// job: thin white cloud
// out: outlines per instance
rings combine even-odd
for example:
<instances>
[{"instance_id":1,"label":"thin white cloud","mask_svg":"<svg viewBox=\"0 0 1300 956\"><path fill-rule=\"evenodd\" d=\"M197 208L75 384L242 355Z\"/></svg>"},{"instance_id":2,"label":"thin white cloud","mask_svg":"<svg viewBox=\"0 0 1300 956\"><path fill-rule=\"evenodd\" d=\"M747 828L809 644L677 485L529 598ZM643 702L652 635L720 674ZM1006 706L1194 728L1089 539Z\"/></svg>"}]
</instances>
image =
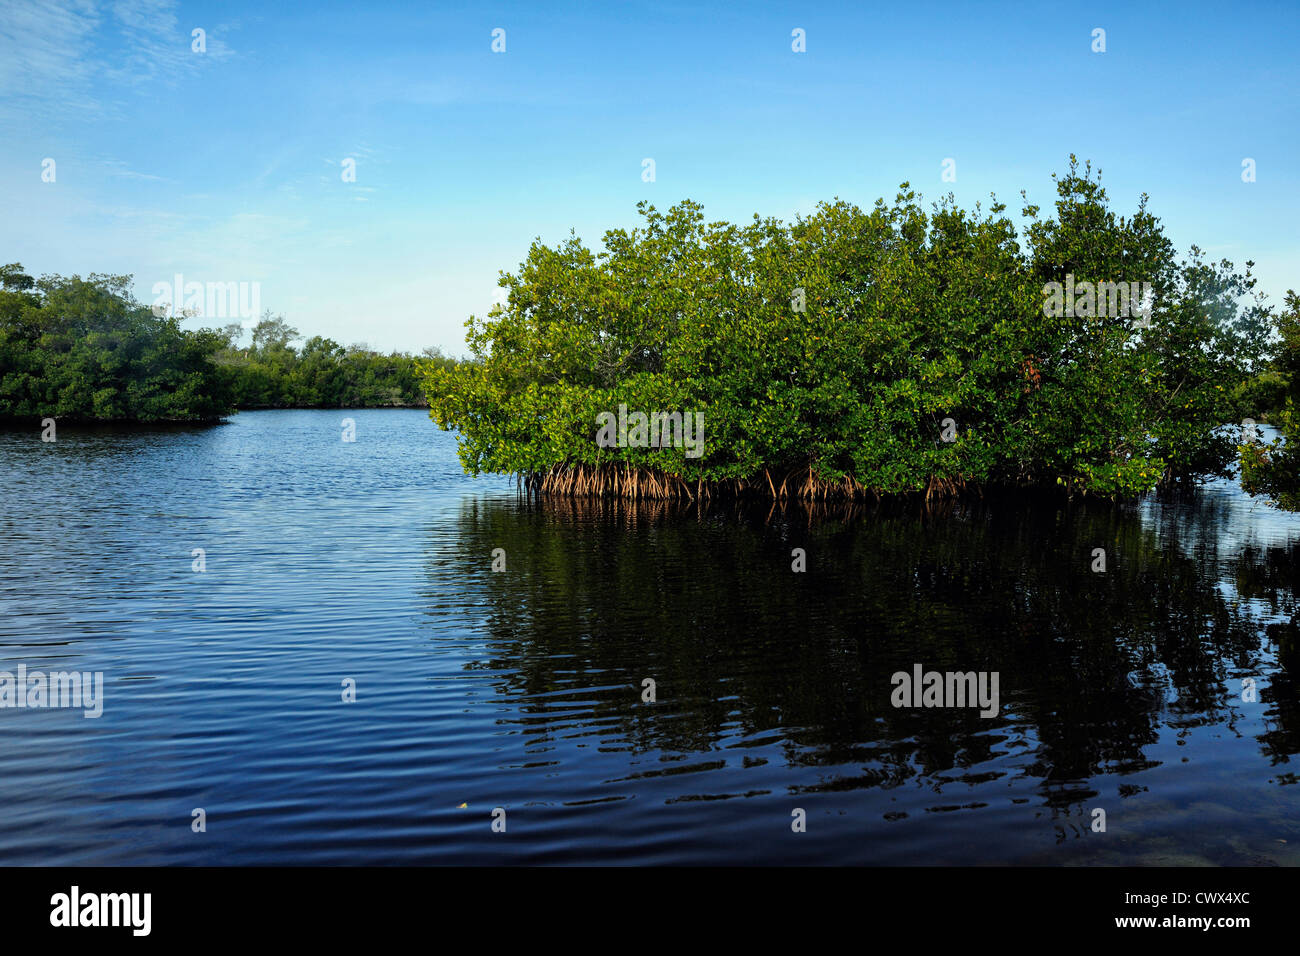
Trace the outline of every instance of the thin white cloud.
<instances>
[{"instance_id":1,"label":"thin white cloud","mask_svg":"<svg viewBox=\"0 0 1300 956\"><path fill-rule=\"evenodd\" d=\"M105 159L100 162L108 171L109 175L119 178L147 181L169 182L173 183L176 181L165 177L130 169L124 161L116 159Z\"/></svg>"},{"instance_id":2,"label":"thin white cloud","mask_svg":"<svg viewBox=\"0 0 1300 956\"><path fill-rule=\"evenodd\" d=\"M234 53L221 34L208 31L204 54L191 51L191 30L203 24L182 24L177 14L175 0L125 0L106 6L90 0L7 0L0 21L0 122L31 118L47 125L60 119L75 122L116 111L114 97L119 91L150 83L172 83Z\"/></svg>"},{"instance_id":3,"label":"thin white cloud","mask_svg":"<svg viewBox=\"0 0 1300 956\"><path fill-rule=\"evenodd\" d=\"M62 3L37 0L11 0L0 20L0 117L28 113L52 102L59 102L66 110L82 114L98 111L99 105L92 82L97 66L88 55L101 20L92 3L75 1Z\"/></svg>"}]
</instances>

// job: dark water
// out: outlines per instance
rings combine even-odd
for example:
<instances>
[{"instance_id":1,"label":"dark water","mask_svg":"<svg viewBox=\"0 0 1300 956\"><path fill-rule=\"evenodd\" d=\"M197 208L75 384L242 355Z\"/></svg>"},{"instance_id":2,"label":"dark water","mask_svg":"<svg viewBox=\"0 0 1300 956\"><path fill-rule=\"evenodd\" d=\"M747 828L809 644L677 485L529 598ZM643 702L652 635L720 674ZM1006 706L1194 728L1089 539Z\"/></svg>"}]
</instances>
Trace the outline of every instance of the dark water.
<instances>
[{"instance_id":1,"label":"dark water","mask_svg":"<svg viewBox=\"0 0 1300 956\"><path fill-rule=\"evenodd\" d=\"M508 480L464 478L451 440L417 411L245 412L228 425L200 430L60 431L57 443L41 443L38 430L0 435L0 669L102 671L105 701L98 720L71 709L0 709L0 864L497 863L505 862L770 863L1296 864L1300 859L1295 756L1300 749L1295 590L1300 578L1300 522L1217 483L1192 500L1117 507L1014 499L929 513L906 507L811 514L796 510L528 506ZM986 719L970 708L894 708L892 673L931 669L999 673L1000 714ZM340 441L342 417L356 419L356 442ZM807 572L792 572L792 548L806 550ZM1106 549L1107 571L1092 572L1093 548ZM506 809L506 833L491 832L495 807ZM1242 678L1255 679L1258 700L1242 701ZM494 548L505 549L506 572L491 572ZM806 811L806 833L791 832L794 809ZM208 830L192 832L192 810L202 807ZM641 701L643 679L655 680L656 702ZM193 548L205 549L206 572L193 571ZM341 700L347 678L356 681L356 703ZM1106 811L1106 832L1092 830L1095 809Z\"/></svg>"}]
</instances>

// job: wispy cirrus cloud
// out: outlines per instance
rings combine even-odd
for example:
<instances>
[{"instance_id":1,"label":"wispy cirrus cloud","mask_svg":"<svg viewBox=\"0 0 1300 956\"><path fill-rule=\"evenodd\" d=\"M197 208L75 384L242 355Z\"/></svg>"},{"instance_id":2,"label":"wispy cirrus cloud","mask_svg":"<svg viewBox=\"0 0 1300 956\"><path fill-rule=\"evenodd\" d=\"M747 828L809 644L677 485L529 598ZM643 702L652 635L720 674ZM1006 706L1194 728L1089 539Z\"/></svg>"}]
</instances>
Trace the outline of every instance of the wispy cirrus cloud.
<instances>
[{"instance_id":1,"label":"wispy cirrus cloud","mask_svg":"<svg viewBox=\"0 0 1300 956\"><path fill-rule=\"evenodd\" d=\"M144 181L169 182L174 182L174 180L161 176L132 169L123 161L118 159L104 159L99 162L105 168L108 175L124 179Z\"/></svg>"},{"instance_id":2,"label":"wispy cirrus cloud","mask_svg":"<svg viewBox=\"0 0 1300 956\"><path fill-rule=\"evenodd\" d=\"M127 54L124 66L114 71L115 78L124 83L133 84L163 80L200 67L204 60L223 59L233 54L220 35L213 35L201 24L180 24L174 0L120 0L112 5L112 15L126 44ZM204 30L203 38L205 51L200 57L192 50L193 32L195 28Z\"/></svg>"},{"instance_id":3,"label":"wispy cirrus cloud","mask_svg":"<svg viewBox=\"0 0 1300 956\"><path fill-rule=\"evenodd\" d=\"M0 119L15 114L26 114L54 103L73 113L91 113L100 107L93 83L98 66L91 54L100 18L92 2L43 3L38 0L12 0L0 18Z\"/></svg>"},{"instance_id":4,"label":"wispy cirrus cloud","mask_svg":"<svg viewBox=\"0 0 1300 956\"><path fill-rule=\"evenodd\" d=\"M175 0L127 0L107 5L90 0L7 0L0 15L0 121L37 120L48 124L64 119L74 122L113 112L115 95L147 83L170 83L201 69L208 63L235 55L220 34L205 36L206 52L200 55L192 51L191 27L180 22Z\"/></svg>"}]
</instances>

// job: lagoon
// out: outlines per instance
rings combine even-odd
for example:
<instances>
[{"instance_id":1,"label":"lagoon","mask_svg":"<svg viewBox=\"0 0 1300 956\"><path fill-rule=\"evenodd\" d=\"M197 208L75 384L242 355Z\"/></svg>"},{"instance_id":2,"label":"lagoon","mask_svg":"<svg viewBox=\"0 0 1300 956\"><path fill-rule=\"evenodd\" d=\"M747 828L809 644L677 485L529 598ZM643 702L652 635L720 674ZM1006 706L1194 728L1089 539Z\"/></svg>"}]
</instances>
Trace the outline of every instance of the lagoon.
<instances>
[{"instance_id":1,"label":"lagoon","mask_svg":"<svg viewBox=\"0 0 1300 956\"><path fill-rule=\"evenodd\" d=\"M59 428L57 442L41 443L39 429L0 432L0 670L103 672L102 716L55 708L0 709L0 860L8 864L479 864L483 863L852 864L1149 864L1296 865L1300 696L1296 680L1300 523L1223 480L1190 497L1145 499L1133 506L1025 495L926 509L906 504L806 510L791 505L538 503L519 497L514 479L464 477L453 444L420 410L247 411L214 428ZM893 707L891 675L916 668L999 674L1000 709ZM508 831L492 831L495 807L508 811ZM1097 547L1108 552L1105 573L1090 570ZM805 549L806 572L792 571L793 549ZM791 830L794 810L806 811L806 833ZM355 441L342 441L343 418L355 419ZM505 572L492 571L495 548L506 551Z\"/></svg>"}]
</instances>

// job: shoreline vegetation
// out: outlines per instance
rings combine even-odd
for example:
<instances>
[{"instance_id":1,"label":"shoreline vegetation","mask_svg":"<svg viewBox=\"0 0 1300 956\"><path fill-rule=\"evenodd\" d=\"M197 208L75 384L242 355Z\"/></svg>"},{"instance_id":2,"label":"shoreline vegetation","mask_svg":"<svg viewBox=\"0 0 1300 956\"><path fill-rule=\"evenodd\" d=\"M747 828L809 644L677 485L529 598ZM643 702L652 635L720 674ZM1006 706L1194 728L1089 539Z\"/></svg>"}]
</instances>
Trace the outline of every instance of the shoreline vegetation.
<instances>
[{"instance_id":1,"label":"shoreline vegetation","mask_svg":"<svg viewBox=\"0 0 1300 956\"><path fill-rule=\"evenodd\" d=\"M265 311L250 331L237 321L218 329L182 330L180 316L158 315L130 295L131 277L93 274L87 277L30 276L15 262L0 267L0 421L38 421L46 416L78 423L158 424L167 423L215 423L242 409L427 407L420 384L426 369L457 362L434 348L417 357L404 352L380 353L362 345L344 346L320 335L305 339L282 318Z\"/></svg>"},{"instance_id":2,"label":"shoreline vegetation","mask_svg":"<svg viewBox=\"0 0 1300 956\"><path fill-rule=\"evenodd\" d=\"M425 370L424 386L433 422L455 433L466 473L516 474L521 489L541 497L854 500L917 495L937 500L996 489L1040 488L1122 499L1229 475L1238 460L1249 484L1275 495L1300 468L1277 447L1251 445L1247 427L1277 408L1284 436L1291 430L1292 385L1300 381L1300 302L1289 292L1281 315L1256 292L1250 264L1210 261L1196 245L1180 260L1144 196L1128 216L1112 211L1098 172L1071 157L1050 215L1025 200L1019 230L999 201L964 211L950 195L927 210L905 182L892 203L879 200L869 211L836 199L789 223L756 217L747 225L705 221L701 206L687 199L664 214L642 201L638 228L609 230L597 252L573 236L553 247L536 240L516 272L500 275L506 302L467 322L471 360ZM606 440L600 425L622 408L701 415L707 435L702 454L642 433Z\"/></svg>"},{"instance_id":3,"label":"shoreline vegetation","mask_svg":"<svg viewBox=\"0 0 1300 956\"><path fill-rule=\"evenodd\" d=\"M148 424L217 423L240 409L426 407L437 426L454 431L466 473L514 474L529 495L642 500L749 498L816 501L979 495L997 489L1052 489L1119 500L1229 474L1238 463L1244 489L1300 511L1300 295L1289 291L1280 310L1256 293L1250 262L1209 261L1196 245L1180 260L1143 195L1129 216L1112 211L1098 171L1071 158L1050 216L1025 199L1018 228L999 201L962 210L950 195L926 209L909 185L867 210L837 199L794 221L706 222L701 206L687 199L663 214L642 201L640 227L608 231L598 252L571 236L554 247L535 241L516 272L500 274L506 302L467 322L469 358L379 352L300 333L267 310L258 322L188 330L133 299L130 276L30 277L18 263L0 266L0 421ZM1249 439L1248 422L1276 422L1283 437L1270 446Z\"/></svg>"}]
</instances>

